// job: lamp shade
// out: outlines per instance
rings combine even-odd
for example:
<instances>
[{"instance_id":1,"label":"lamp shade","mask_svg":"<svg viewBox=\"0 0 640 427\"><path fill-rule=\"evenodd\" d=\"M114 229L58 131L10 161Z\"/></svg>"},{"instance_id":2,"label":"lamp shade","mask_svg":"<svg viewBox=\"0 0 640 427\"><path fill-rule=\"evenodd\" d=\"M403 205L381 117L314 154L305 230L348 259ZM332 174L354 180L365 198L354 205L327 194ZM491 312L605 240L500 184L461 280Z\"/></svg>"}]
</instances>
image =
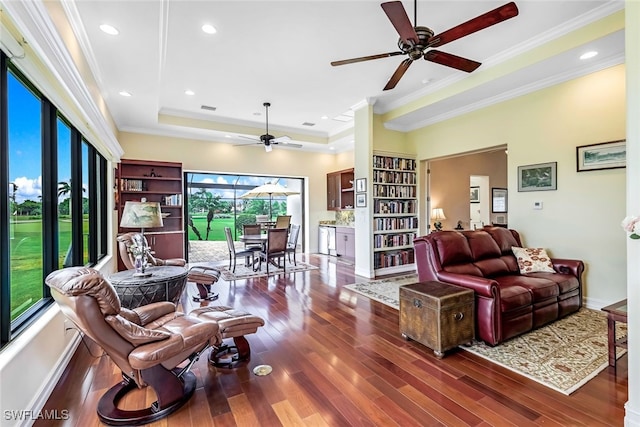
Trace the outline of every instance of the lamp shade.
<instances>
[{"instance_id":1,"label":"lamp shade","mask_svg":"<svg viewBox=\"0 0 640 427\"><path fill-rule=\"evenodd\" d=\"M150 228L163 227L163 223L160 205L158 202L152 202L142 201L138 202L132 201L127 201L124 208L121 219L120 226L124 228L141 228L139 229Z\"/></svg>"},{"instance_id":2,"label":"lamp shade","mask_svg":"<svg viewBox=\"0 0 640 427\"><path fill-rule=\"evenodd\" d=\"M447 220L446 219L446 217L444 213L442 208L434 208L432 211L432 220L437 221Z\"/></svg>"}]
</instances>

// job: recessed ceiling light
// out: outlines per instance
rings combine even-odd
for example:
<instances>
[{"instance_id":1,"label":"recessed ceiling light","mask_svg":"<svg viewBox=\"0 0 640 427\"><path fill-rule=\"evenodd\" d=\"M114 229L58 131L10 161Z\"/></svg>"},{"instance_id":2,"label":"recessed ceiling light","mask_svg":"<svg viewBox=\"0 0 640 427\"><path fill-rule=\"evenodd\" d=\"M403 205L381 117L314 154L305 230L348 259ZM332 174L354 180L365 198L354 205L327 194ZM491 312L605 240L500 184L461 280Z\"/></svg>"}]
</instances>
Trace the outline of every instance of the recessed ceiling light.
<instances>
[{"instance_id":1,"label":"recessed ceiling light","mask_svg":"<svg viewBox=\"0 0 640 427\"><path fill-rule=\"evenodd\" d=\"M201 27L202 29L202 31L208 34L215 34L217 31L215 27L213 25L209 24L205 24Z\"/></svg>"},{"instance_id":2,"label":"recessed ceiling light","mask_svg":"<svg viewBox=\"0 0 640 427\"><path fill-rule=\"evenodd\" d=\"M231 138L231 135L227 134L226 133L225 138Z\"/></svg>"},{"instance_id":3,"label":"recessed ceiling light","mask_svg":"<svg viewBox=\"0 0 640 427\"><path fill-rule=\"evenodd\" d=\"M580 59L583 60L589 59L594 57L599 54L598 53L597 51L590 51L586 52L580 56Z\"/></svg>"},{"instance_id":4,"label":"recessed ceiling light","mask_svg":"<svg viewBox=\"0 0 640 427\"><path fill-rule=\"evenodd\" d=\"M329 150L335 150L335 148L333 147L329 147Z\"/></svg>"},{"instance_id":5,"label":"recessed ceiling light","mask_svg":"<svg viewBox=\"0 0 640 427\"><path fill-rule=\"evenodd\" d=\"M260 116L261 114L261 112L254 112L253 115L256 116Z\"/></svg>"},{"instance_id":6,"label":"recessed ceiling light","mask_svg":"<svg viewBox=\"0 0 640 427\"><path fill-rule=\"evenodd\" d=\"M195 92L191 90L185 90L184 94L185 93L187 95L191 96L195 95Z\"/></svg>"},{"instance_id":7,"label":"recessed ceiling light","mask_svg":"<svg viewBox=\"0 0 640 427\"><path fill-rule=\"evenodd\" d=\"M322 120L327 120L328 118L328 116L326 115L324 115L322 116L321 117Z\"/></svg>"},{"instance_id":8,"label":"recessed ceiling light","mask_svg":"<svg viewBox=\"0 0 640 427\"><path fill-rule=\"evenodd\" d=\"M118 35L119 33L119 31L114 27L108 24L102 24L98 27L105 33L111 35Z\"/></svg>"},{"instance_id":9,"label":"recessed ceiling light","mask_svg":"<svg viewBox=\"0 0 640 427\"><path fill-rule=\"evenodd\" d=\"M121 91L118 93L122 96L126 97L130 97L132 96L131 93L130 93L126 91Z\"/></svg>"},{"instance_id":10,"label":"recessed ceiling light","mask_svg":"<svg viewBox=\"0 0 640 427\"><path fill-rule=\"evenodd\" d=\"M426 78L422 80L423 85L424 84L427 84L431 82L433 80L429 78Z\"/></svg>"}]
</instances>

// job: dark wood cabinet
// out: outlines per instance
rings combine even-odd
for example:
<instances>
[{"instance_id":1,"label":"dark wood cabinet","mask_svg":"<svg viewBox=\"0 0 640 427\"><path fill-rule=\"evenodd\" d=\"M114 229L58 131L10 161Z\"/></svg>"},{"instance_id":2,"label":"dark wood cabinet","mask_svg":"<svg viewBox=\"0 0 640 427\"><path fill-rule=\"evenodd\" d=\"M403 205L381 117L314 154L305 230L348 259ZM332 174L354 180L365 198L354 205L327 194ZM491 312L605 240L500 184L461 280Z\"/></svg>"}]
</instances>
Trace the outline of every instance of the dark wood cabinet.
<instances>
[{"instance_id":1,"label":"dark wood cabinet","mask_svg":"<svg viewBox=\"0 0 640 427\"><path fill-rule=\"evenodd\" d=\"M354 203L354 168L338 171L327 174L327 209L332 210L353 209Z\"/></svg>"},{"instance_id":2,"label":"dark wood cabinet","mask_svg":"<svg viewBox=\"0 0 640 427\"><path fill-rule=\"evenodd\" d=\"M337 256L339 256L346 260L355 262L355 235L354 228L350 227L336 227L336 248Z\"/></svg>"},{"instance_id":3,"label":"dark wood cabinet","mask_svg":"<svg viewBox=\"0 0 640 427\"><path fill-rule=\"evenodd\" d=\"M184 258L185 236L184 230L183 183L182 164L174 162L162 162L122 159L117 172L118 184L118 198L117 202L118 216L118 234L139 230L128 228L121 228L119 225L124 206L127 201L140 201L143 197L148 201L160 203L163 216L163 227L159 228L145 229L145 235L156 257L164 259L173 258ZM118 270L126 269L120 260L118 253Z\"/></svg>"}]
</instances>

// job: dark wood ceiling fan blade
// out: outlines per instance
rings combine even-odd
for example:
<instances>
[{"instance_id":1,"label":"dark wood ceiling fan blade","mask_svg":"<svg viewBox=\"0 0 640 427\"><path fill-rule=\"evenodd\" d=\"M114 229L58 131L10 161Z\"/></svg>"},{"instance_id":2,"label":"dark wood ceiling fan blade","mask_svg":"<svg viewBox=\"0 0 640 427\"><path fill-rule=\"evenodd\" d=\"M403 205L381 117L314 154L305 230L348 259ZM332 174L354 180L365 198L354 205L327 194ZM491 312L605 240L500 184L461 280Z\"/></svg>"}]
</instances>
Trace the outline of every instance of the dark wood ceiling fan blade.
<instances>
[{"instance_id":1,"label":"dark wood ceiling fan blade","mask_svg":"<svg viewBox=\"0 0 640 427\"><path fill-rule=\"evenodd\" d=\"M405 53L399 51L395 51L397 52L392 52L381 54L367 56L349 59L330 62L332 66L336 66L349 64L366 61L401 55Z\"/></svg>"},{"instance_id":2,"label":"dark wood ceiling fan blade","mask_svg":"<svg viewBox=\"0 0 640 427\"><path fill-rule=\"evenodd\" d=\"M470 20L448 30L440 34L433 36L428 42L427 47L438 47L468 35L509 19L518 15L518 9L514 1L504 5Z\"/></svg>"},{"instance_id":3,"label":"dark wood ceiling fan blade","mask_svg":"<svg viewBox=\"0 0 640 427\"><path fill-rule=\"evenodd\" d=\"M381 5L388 18L391 22L403 41L409 43L418 44L419 38L403 6L401 1L384 2Z\"/></svg>"},{"instance_id":4,"label":"dark wood ceiling fan blade","mask_svg":"<svg viewBox=\"0 0 640 427\"><path fill-rule=\"evenodd\" d=\"M482 63L448 53L435 50L430 50L424 54L424 59L428 61L434 62L439 64L457 69L470 73L479 67Z\"/></svg>"},{"instance_id":5,"label":"dark wood ceiling fan blade","mask_svg":"<svg viewBox=\"0 0 640 427\"><path fill-rule=\"evenodd\" d=\"M405 73L413 61L411 58L407 58L400 64L396 70L387 83L383 90L389 90L394 88Z\"/></svg>"}]
</instances>

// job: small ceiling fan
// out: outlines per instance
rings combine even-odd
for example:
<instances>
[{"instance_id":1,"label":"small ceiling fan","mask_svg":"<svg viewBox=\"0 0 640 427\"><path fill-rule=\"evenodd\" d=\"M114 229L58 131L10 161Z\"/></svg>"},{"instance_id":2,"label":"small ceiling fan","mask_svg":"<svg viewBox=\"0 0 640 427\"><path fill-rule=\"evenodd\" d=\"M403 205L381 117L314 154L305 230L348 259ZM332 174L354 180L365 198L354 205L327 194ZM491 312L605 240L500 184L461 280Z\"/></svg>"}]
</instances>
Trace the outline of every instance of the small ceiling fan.
<instances>
[{"instance_id":1,"label":"small ceiling fan","mask_svg":"<svg viewBox=\"0 0 640 427\"><path fill-rule=\"evenodd\" d=\"M268 110L271 105L269 102L264 102L263 105L266 111L266 130L264 135L260 135L259 139L249 137L241 136L243 138L254 140L258 144L263 144L266 152L272 151L274 145L282 144L290 147L294 147L299 148L303 145L295 143L290 143L291 138L288 136L275 137L269 133Z\"/></svg>"},{"instance_id":2,"label":"small ceiling fan","mask_svg":"<svg viewBox=\"0 0 640 427\"><path fill-rule=\"evenodd\" d=\"M417 26L417 0L414 0L414 25L412 25L403 6L401 1L384 2L380 5L400 36L398 43L398 51L349 59L331 62L331 66L336 66L401 55L408 55L407 59L403 60L389 80L383 90L393 89L413 62L420 58L470 73L479 67L482 63L430 48L443 46L448 43L506 20L518 15L518 9L513 1L463 23L437 35L429 27Z\"/></svg>"}]
</instances>

